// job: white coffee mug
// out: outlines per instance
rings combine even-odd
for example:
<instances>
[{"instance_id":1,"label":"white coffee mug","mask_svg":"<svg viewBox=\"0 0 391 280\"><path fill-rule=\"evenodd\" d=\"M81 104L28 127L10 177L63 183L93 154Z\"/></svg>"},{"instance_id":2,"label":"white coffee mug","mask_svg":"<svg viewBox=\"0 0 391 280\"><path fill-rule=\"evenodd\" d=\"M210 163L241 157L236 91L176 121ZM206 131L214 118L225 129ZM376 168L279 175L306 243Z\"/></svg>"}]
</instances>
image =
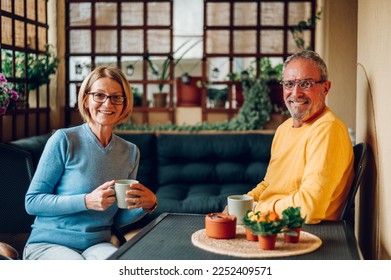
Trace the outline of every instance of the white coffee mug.
<instances>
[{"instance_id":1,"label":"white coffee mug","mask_svg":"<svg viewBox=\"0 0 391 280\"><path fill-rule=\"evenodd\" d=\"M115 181L115 185L111 188L114 189L118 207L123 209L127 209L128 205L129 206L133 204L129 202L129 203L124 200L127 198L138 198L139 196L132 195L128 195L127 196L126 191L130 189L130 184L138 183L140 181L129 179L121 179Z\"/></svg>"},{"instance_id":2,"label":"white coffee mug","mask_svg":"<svg viewBox=\"0 0 391 280\"><path fill-rule=\"evenodd\" d=\"M230 195L232 196L228 196L227 201L228 214L236 216L237 220L237 224L243 224L243 218L248 210L252 210L253 208L253 199L251 196L243 195Z\"/></svg>"}]
</instances>

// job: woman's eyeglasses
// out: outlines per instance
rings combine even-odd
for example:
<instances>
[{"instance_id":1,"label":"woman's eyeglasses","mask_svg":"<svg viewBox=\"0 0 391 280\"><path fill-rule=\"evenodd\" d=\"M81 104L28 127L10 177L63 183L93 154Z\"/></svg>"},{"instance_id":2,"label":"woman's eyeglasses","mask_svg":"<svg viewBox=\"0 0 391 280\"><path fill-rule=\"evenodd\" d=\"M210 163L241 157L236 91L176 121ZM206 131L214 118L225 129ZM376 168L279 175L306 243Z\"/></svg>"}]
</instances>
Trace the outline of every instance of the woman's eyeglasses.
<instances>
[{"instance_id":1,"label":"woman's eyeglasses","mask_svg":"<svg viewBox=\"0 0 391 280\"><path fill-rule=\"evenodd\" d=\"M126 97L121 95L107 95L103 93L95 92L88 92L87 95L91 95L93 96L93 100L98 103L104 103L109 98L112 104L115 105L121 105L123 104Z\"/></svg>"}]
</instances>

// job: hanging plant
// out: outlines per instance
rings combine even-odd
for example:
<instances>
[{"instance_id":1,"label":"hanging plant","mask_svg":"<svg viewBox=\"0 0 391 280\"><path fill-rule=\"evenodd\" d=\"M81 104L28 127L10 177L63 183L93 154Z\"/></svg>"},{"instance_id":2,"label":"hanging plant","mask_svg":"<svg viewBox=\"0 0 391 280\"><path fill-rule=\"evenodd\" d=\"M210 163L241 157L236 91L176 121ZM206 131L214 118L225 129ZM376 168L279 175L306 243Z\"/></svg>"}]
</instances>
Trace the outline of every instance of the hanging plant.
<instances>
[{"instance_id":1,"label":"hanging plant","mask_svg":"<svg viewBox=\"0 0 391 280\"><path fill-rule=\"evenodd\" d=\"M303 34L304 30L313 29L315 28L316 22L316 21L321 19L320 14L321 16L322 10L319 10L314 16L309 18L309 19L298 22L298 23L294 28L290 30L292 36L298 49L301 50L310 50L313 48L310 46L306 46Z\"/></svg>"}]
</instances>

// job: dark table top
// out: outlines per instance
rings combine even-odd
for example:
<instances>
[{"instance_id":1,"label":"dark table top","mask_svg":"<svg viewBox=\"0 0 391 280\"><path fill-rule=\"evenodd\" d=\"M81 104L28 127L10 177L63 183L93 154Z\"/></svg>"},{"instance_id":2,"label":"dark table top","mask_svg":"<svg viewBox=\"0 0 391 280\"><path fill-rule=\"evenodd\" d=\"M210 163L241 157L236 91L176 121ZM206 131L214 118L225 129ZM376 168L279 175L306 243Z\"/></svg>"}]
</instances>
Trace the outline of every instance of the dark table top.
<instances>
[{"instance_id":1,"label":"dark table top","mask_svg":"<svg viewBox=\"0 0 391 280\"><path fill-rule=\"evenodd\" d=\"M205 228L205 215L191 214L172 214L166 213L161 215L149 224L138 233L109 258L115 260L203 260L245 259L208 252L192 245L191 237L193 233L201 229ZM343 221L326 221L315 225L306 225L302 229L317 236L323 241L321 247L314 251L307 254L272 259L313 260L356 260L361 259L361 254L352 228Z\"/></svg>"}]
</instances>

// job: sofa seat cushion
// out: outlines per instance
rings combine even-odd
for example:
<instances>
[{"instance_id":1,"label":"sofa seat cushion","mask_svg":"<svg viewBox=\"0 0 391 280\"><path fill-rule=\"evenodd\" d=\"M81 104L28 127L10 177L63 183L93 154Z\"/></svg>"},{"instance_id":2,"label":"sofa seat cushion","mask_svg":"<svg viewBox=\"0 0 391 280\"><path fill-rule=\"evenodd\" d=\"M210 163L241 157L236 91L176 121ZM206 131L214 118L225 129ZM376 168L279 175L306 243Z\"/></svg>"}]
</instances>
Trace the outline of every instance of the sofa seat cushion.
<instances>
[{"instance_id":1,"label":"sofa seat cushion","mask_svg":"<svg viewBox=\"0 0 391 280\"><path fill-rule=\"evenodd\" d=\"M227 203L227 196L234 194L241 194L245 193L249 190L249 186L246 184L230 184L229 183L220 185L212 184L192 184L188 185L176 184L168 184L160 187L156 194L159 202L159 212L164 213L164 212L177 213L196 213L201 214L224 211L223 210Z\"/></svg>"}]
</instances>

